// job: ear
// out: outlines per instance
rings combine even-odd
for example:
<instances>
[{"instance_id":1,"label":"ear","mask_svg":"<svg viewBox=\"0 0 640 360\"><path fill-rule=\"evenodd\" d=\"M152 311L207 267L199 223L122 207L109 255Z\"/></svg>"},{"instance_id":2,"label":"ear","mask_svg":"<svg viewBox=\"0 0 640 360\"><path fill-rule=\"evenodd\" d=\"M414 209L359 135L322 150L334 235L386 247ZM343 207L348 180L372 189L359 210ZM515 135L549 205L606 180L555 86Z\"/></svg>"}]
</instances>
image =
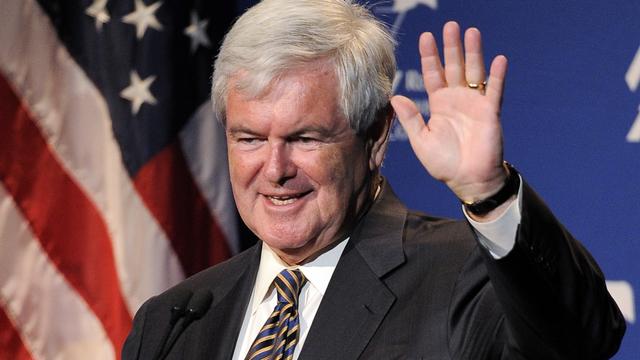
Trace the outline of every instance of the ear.
<instances>
[{"instance_id":1,"label":"ear","mask_svg":"<svg viewBox=\"0 0 640 360\"><path fill-rule=\"evenodd\" d=\"M389 104L380 111L376 121L367 133L367 147L369 150L369 169L372 171L377 171L381 166L386 152L389 134L394 113L390 104Z\"/></svg>"}]
</instances>

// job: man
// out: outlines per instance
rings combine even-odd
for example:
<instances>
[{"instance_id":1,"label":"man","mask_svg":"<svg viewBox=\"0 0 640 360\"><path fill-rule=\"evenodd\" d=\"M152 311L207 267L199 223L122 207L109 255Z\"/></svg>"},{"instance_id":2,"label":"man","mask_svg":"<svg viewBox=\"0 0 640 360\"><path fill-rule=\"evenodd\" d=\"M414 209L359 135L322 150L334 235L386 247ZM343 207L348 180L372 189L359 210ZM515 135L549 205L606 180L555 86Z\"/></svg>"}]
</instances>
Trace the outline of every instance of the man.
<instances>
[{"instance_id":1,"label":"man","mask_svg":"<svg viewBox=\"0 0 640 360\"><path fill-rule=\"evenodd\" d=\"M395 71L394 46L388 31L364 8L344 0L265 0L242 15L226 36L215 64L212 100L226 128L230 171L236 205L245 223L262 242L224 263L204 271L145 303L136 316L134 327L123 350L123 358L222 359L296 358L305 359L384 359L407 358L444 359L605 359L616 352L625 328L624 319L606 290L602 274L589 254L563 228L511 166L503 162L499 113L507 61L503 55L495 58L486 77L479 30L471 28L464 33L464 51L458 25L452 21L444 26L444 68L431 33L422 34L419 46L426 90L430 99L431 117L426 123L411 100L390 94ZM446 184L463 203L468 222L441 220L405 209L380 173L394 109L408 135L417 157L432 176Z\"/></svg>"}]
</instances>

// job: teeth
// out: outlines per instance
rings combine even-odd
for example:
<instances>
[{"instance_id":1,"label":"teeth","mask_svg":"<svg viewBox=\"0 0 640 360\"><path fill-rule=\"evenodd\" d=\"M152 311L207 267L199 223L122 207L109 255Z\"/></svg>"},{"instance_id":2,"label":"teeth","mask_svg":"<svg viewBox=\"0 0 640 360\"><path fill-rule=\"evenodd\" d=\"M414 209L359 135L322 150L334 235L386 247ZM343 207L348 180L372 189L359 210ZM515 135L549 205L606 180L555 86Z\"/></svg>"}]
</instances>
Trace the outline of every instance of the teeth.
<instances>
[{"instance_id":1,"label":"teeth","mask_svg":"<svg viewBox=\"0 0 640 360\"><path fill-rule=\"evenodd\" d=\"M290 204L296 201L298 199L295 197L277 197L269 196L268 199L275 205L281 206Z\"/></svg>"}]
</instances>

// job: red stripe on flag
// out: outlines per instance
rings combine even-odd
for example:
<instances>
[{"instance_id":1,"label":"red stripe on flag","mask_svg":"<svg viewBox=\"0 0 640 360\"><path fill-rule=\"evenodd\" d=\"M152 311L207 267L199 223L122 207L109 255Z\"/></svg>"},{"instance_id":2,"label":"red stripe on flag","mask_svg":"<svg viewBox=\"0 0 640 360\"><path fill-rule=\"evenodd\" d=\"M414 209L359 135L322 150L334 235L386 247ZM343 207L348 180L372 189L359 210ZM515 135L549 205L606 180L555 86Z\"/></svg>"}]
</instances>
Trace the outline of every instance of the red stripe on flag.
<instances>
[{"instance_id":1,"label":"red stripe on flag","mask_svg":"<svg viewBox=\"0 0 640 360\"><path fill-rule=\"evenodd\" d=\"M0 358L6 359L25 360L32 360L32 356L27 349L21 339L18 332L11 321L7 316L1 306L0 308Z\"/></svg>"},{"instance_id":2,"label":"red stripe on flag","mask_svg":"<svg viewBox=\"0 0 640 360\"><path fill-rule=\"evenodd\" d=\"M135 177L134 183L143 200L168 236L187 276L191 275L211 265L229 258L230 250L225 238L195 182L187 166L185 158L177 140L156 155L144 165Z\"/></svg>"},{"instance_id":3,"label":"red stripe on flag","mask_svg":"<svg viewBox=\"0 0 640 360\"><path fill-rule=\"evenodd\" d=\"M98 211L56 159L29 114L4 78L0 76L0 134L4 134L0 143L0 178L29 223L33 231L51 260L71 285L84 299L103 325L117 352L123 343L131 324L131 318L120 290L110 238L105 224ZM53 309L53 311L65 311L65 309Z\"/></svg>"}]
</instances>

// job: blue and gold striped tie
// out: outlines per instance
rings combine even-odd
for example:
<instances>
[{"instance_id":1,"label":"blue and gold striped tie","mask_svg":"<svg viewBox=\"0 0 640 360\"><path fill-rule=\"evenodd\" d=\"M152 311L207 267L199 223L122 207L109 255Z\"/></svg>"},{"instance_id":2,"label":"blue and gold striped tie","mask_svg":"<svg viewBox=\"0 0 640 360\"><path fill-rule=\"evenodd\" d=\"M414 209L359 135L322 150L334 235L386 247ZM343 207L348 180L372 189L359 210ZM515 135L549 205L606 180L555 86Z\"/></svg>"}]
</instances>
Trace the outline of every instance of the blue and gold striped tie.
<instances>
[{"instance_id":1,"label":"blue and gold striped tie","mask_svg":"<svg viewBox=\"0 0 640 360\"><path fill-rule=\"evenodd\" d=\"M246 360L259 360L263 359L278 360L289 360L293 358L294 349L299 337L298 299L300 292L306 281L304 275L298 270L291 270L285 269L277 275L274 280L274 284L277 291L277 298L278 302L274 310L258 334L247 355Z\"/></svg>"}]
</instances>

